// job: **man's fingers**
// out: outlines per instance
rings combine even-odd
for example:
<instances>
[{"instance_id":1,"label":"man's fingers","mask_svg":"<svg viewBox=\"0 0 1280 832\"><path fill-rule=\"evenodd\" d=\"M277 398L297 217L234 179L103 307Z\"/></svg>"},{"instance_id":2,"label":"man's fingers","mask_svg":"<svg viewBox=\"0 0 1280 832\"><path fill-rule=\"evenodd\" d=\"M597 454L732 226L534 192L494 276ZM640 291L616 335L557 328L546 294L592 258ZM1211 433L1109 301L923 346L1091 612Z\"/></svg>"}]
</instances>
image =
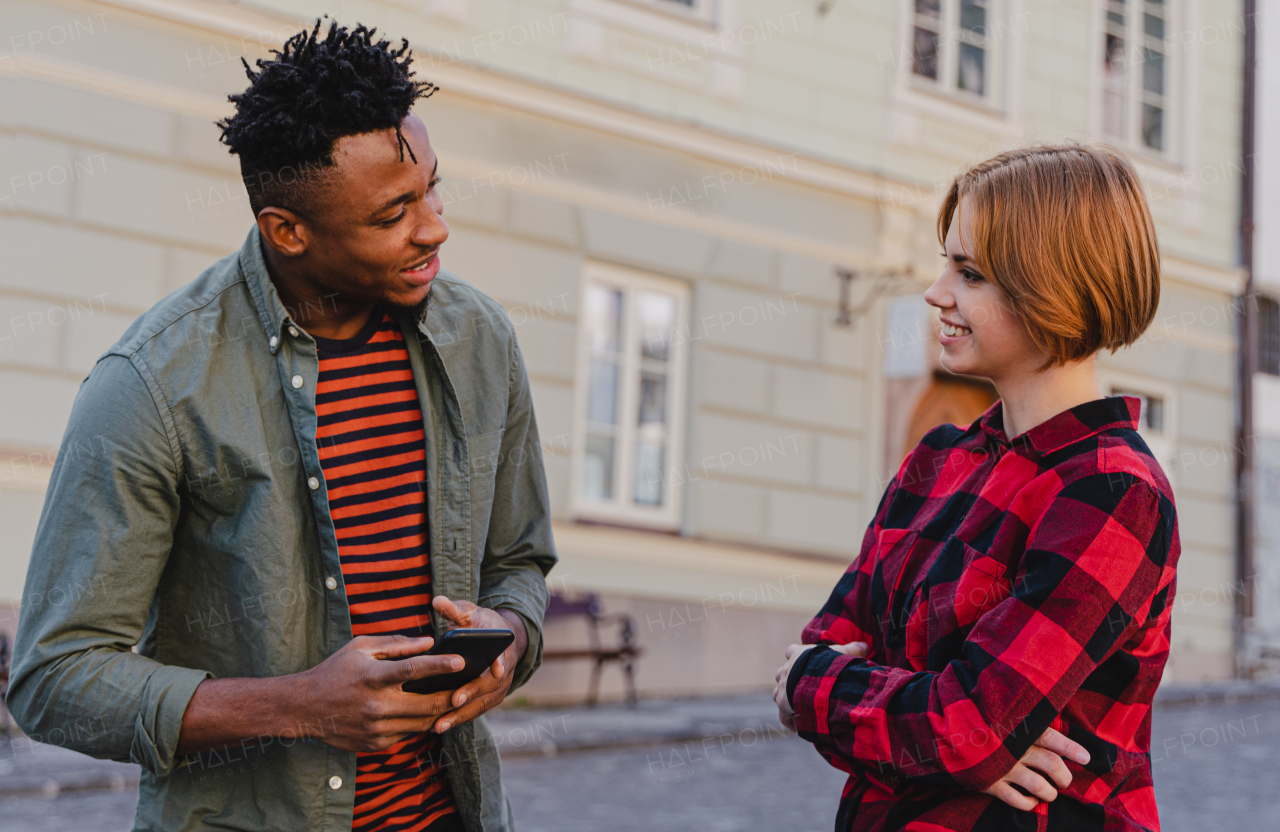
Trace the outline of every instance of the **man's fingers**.
<instances>
[{"instance_id":1,"label":"man's fingers","mask_svg":"<svg viewBox=\"0 0 1280 832\"><path fill-rule=\"evenodd\" d=\"M437 720L431 730L437 733L442 733L456 726L470 721L482 714L501 701L502 693L494 692L468 701L465 706L449 712Z\"/></svg>"},{"instance_id":2,"label":"man's fingers","mask_svg":"<svg viewBox=\"0 0 1280 832\"><path fill-rule=\"evenodd\" d=\"M851 643L840 645L830 645L831 649L842 654L855 657L866 657L869 653L869 645L864 642L851 642Z\"/></svg>"},{"instance_id":3,"label":"man's fingers","mask_svg":"<svg viewBox=\"0 0 1280 832\"><path fill-rule=\"evenodd\" d=\"M437 595L432 600L433 609L443 615L458 627L471 627L471 616L476 607L465 602L456 603L445 596Z\"/></svg>"},{"instance_id":4,"label":"man's fingers","mask_svg":"<svg viewBox=\"0 0 1280 832\"><path fill-rule=\"evenodd\" d=\"M440 692L429 694L419 694L402 691L397 691L389 713L382 720L387 724L399 726L401 720L424 723L426 727L408 728L405 732L428 730L432 721L452 709L450 698L451 692Z\"/></svg>"},{"instance_id":5,"label":"man's fingers","mask_svg":"<svg viewBox=\"0 0 1280 832\"><path fill-rule=\"evenodd\" d=\"M1048 749L1061 757L1067 757L1082 765L1089 763L1090 756L1084 747L1052 728L1048 728L1036 741L1035 745Z\"/></svg>"},{"instance_id":6,"label":"man's fingers","mask_svg":"<svg viewBox=\"0 0 1280 832\"><path fill-rule=\"evenodd\" d=\"M435 639L429 636L417 638L399 635L389 636L360 636L352 640L351 645L377 659L394 659L426 653L435 643Z\"/></svg>"},{"instance_id":7,"label":"man's fingers","mask_svg":"<svg viewBox=\"0 0 1280 832\"><path fill-rule=\"evenodd\" d=\"M986 791L988 793L1012 807L1024 811L1033 811L1038 802L1035 798L1020 793L1008 783L1002 780Z\"/></svg>"},{"instance_id":8,"label":"man's fingers","mask_svg":"<svg viewBox=\"0 0 1280 832\"><path fill-rule=\"evenodd\" d=\"M800 653L812 647L813 645L790 644L785 651L785 657L789 660L793 658Z\"/></svg>"},{"instance_id":9,"label":"man's fingers","mask_svg":"<svg viewBox=\"0 0 1280 832\"><path fill-rule=\"evenodd\" d=\"M417 655L397 660L380 662L380 680L388 684L401 684L408 681L461 670L465 665L463 658L455 654L445 654L441 655Z\"/></svg>"},{"instance_id":10,"label":"man's fingers","mask_svg":"<svg viewBox=\"0 0 1280 832\"><path fill-rule=\"evenodd\" d=\"M482 673L469 682L453 692L453 708L459 708L473 699L477 699L498 690L502 690L504 686L502 680L493 674L493 668L489 667Z\"/></svg>"}]
</instances>

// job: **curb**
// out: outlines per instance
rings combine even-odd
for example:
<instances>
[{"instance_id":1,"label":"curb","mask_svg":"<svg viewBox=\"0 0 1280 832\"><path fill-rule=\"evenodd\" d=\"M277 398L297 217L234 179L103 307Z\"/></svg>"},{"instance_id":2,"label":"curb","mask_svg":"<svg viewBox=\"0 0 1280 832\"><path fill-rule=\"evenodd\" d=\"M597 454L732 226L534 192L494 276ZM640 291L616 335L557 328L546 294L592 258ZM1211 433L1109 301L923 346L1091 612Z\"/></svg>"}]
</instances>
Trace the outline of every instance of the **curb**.
<instances>
[{"instance_id":1,"label":"curb","mask_svg":"<svg viewBox=\"0 0 1280 832\"><path fill-rule=\"evenodd\" d=\"M1280 684L1270 683L1229 683L1212 686L1174 686L1158 689L1153 706L1158 709L1169 708L1191 708L1215 705L1231 705L1256 702L1280 702Z\"/></svg>"},{"instance_id":2,"label":"curb","mask_svg":"<svg viewBox=\"0 0 1280 832\"><path fill-rule=\"evenodd\" d=\"M139 780L137 772L107 771L91 771L70 772L57 778L42 776L22 775L0 779L0 798L11 797L39 797L45 799L55 799L62 793L95 790L121 791L136 787Z\"/></svg>"},{"instance_id":3,"label":"curb","mask_svg":"<svg viewBox=\"0 0 1280 832\"><path fill-rule=\"evenodd\" d=\"M705 721L681 727L643 731L590 731L568 737L500 746L499 751L502 758L509 759L545 756L549 757L561 752L577 752L682 743L732 735L751 734L758 737L782 737L791 735L780 723L757 719ZM521 726L503 726L500 730L509 736ZM501 732L493 726L495 736Z\"/></svg>"}]
</instances>

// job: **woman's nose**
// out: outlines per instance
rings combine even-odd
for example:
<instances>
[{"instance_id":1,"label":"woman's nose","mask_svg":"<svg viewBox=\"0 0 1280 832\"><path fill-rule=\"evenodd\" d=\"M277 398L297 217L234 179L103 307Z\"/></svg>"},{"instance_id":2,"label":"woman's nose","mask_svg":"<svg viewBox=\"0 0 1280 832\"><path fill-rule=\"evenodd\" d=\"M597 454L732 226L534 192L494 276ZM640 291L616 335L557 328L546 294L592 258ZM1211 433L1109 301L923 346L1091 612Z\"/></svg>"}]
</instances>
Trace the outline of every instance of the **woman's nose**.
<instances>
[{"instance_id":1,"label":"woman's nose","mask_svg":"<svg viewBox=\"0 0 1280 832\"><path fill-rule=\"evenodd\" d=\"M953 304L953 300L950 293L944 285L945 274L940 275L930 287L924 292L924 298L928 304L941 309L945 309L950 308Z\"/></svg>"}]
</instances>

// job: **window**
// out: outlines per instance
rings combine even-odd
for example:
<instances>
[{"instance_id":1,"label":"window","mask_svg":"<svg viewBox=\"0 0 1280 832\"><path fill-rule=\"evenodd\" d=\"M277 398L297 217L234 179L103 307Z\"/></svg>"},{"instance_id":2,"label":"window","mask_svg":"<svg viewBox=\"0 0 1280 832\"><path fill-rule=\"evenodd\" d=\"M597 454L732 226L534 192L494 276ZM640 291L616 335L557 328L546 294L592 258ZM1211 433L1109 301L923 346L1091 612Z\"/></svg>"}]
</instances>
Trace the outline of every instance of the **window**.
<instances>
[{"instance_id":1,"label":"window","mask_svg":"<svg viewBox=\"0 0 1280 832\"><path fill-rule=\"evenodd\" d=\"M672 11L678 13L690 13L699 18L710 19L714 0L641 0L642 4L652 6L664 11Z\"/></svg>"},{"instance_id":2,"label":"window","mask_svg":"<svg viewBox=\"0 0 1280 832\"><path fill-rule=\"evenodd\" d=\"M989 37L995 0L914 0L914 17L911 33L912 72L917 82L943 91L977 99L993 98L994 74L996 59L993 39Z\"/></svg>"},{"instance_id":3,"label":"window","mask_svg":"<svg viewBox=\"0 0 1280 832\"><path fill-rule=\"evenodd\" d=\"M1163 434L1164 416L1164 401L1161 397L1122 388L1113 387L1111 396L1129 396L1139 398L1140 402L1139 429L1150 431L1157 434Z\"/></svg>"},{"instance_id":4,"label":"window","mask_svg":"<svg viewBox=\"0 0 1280 832\"><path fill-rule=\"evenodd\" d=\"M1258 310L1258 358L1257 371L1264 373L1280 376L1280 303L1274 298L1259 295Z\"/></svg>"},{"instance_id":5,"label":"window","mask_svg":"<svg viewBox=\"0 0 1280 832\"><path fill-rule=\"evenodd\" d=\"M593 518L671 527L679 522L679 496L672 484L681 464L687 338L687 288L683 283L596 264L588 269L580 320L573 493L576 513Z\"/></svg>"},{"instance_id":6,"label":"window","mask_svg":"<svg viewBox=\"0 0 1280 832\"><path fill-rule=\"evenodd\" d=\"M1155 459L1161 465L1172 484L1177 485L1180 473L1178 469L1181 463L1175 452L1177 435L1176 414L1177 391L1174 386L1138 375L1129 374L1106 367L1099 367L1099 381L1102 388L1110 396L1130 396L1140 399L1140 411L1137 428Z\"/></svg>"},{"instance_id":7,"label":"window","mask_svg":"<svg viewBox=\"0 0 1280 832\"><path fill-rule=\"evenodd\" d=\"M1105 135L1131 145L1143 147L1163 154L1168 151L1169 102L1168 97L1170 89L1168 51L1165 38L1170 18L1169 4L1162 0L1105 0L1105 15L1102 65L1102 130Z\"/></svg>"}]
</instances>

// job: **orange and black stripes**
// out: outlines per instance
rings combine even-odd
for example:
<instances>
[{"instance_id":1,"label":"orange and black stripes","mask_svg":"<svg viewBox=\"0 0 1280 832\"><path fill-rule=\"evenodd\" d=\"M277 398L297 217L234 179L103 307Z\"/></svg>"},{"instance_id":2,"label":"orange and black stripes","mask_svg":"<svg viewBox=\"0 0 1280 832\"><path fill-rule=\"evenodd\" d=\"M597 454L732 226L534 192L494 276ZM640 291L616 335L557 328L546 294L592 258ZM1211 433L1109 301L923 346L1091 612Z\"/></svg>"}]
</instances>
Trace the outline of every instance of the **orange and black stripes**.
<instances>
[{"instance_id":1,"label":"orange and black stripes","mask_svg":"<svg viewBox=\"0 0 1280 832\"><path fill-rule=\"evenodd\" d=\"M350 340L319 339L319 378L316 392L317 444L326 484L354 635L429 635L431 631L431 576L425 507L425 434L407 351L397 324L389 315L377 309L362 332ZM416 832L454 827L458 819L447 776L434 762L437 737L426 733L411 735L383 752L358 754L354 830L358 832Z\"/></svg>"}]
</instances>

